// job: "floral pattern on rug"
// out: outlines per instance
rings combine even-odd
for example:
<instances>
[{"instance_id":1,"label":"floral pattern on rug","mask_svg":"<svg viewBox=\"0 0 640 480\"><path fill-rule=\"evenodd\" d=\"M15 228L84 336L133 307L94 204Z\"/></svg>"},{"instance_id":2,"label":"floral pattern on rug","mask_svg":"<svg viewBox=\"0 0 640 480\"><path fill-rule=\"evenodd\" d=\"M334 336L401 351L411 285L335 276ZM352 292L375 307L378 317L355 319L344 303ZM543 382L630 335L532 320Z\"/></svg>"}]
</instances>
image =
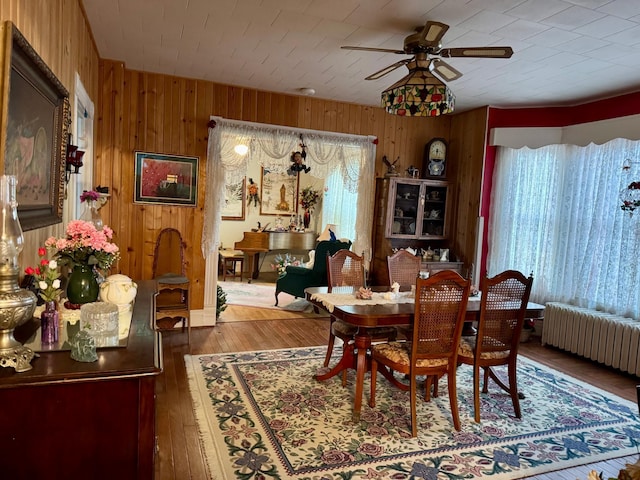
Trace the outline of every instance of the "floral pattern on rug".
<instances>
[{"instance_id":1,"label":"floral pattern on rug","mask_svg":"<svg viewBox=\"0 0 640 480\"><path fill-rule=\"evenodd\" d=\"M362 413L359 423L352 422L352 413L355 373L349 371L347 387L342 387L340 375L322 383L312 378L323 362L327 347L185 357L193 396L207 395L205 400L194 399L195 404L203 403L200 413L196 410L205 447L206 452L213 478L222 479L422 479L474 479L478 478L513 479L635 453L640 442L640 425L635 404L598 390L520 356L518 370L519 390L527 397L521 401L522 419L515 418L510 397L491 382L488 394L481 394L481 424L473 421L472 368L461 365L457 374L458 397L462 430L458 432L453 428L445 377L439 381L439 396L426 403L422 400L423 388L418 393L418 437L411 438L409 393L394 388L381 376L377 383L376 408L368 408L369 378L365 379Z\"/></svg>"}]
</instances>

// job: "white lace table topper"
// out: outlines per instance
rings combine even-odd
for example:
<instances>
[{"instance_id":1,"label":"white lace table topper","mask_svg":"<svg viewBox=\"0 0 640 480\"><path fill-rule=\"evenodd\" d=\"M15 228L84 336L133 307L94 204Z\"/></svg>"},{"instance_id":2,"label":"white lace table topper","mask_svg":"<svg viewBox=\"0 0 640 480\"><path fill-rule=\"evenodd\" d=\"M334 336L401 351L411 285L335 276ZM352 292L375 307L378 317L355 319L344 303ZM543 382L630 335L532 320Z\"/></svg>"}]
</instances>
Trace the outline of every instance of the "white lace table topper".
<instances>
[{"instance_id":1,"label":"white lace table topper","mask_svg":"<svg viewBox=\"0 0 640 480\"><path fill-rule=\"evenodd\" d=\"M315 293L311 295L311 300L319 302L326 308L329 313L333 312L335 306L354 305L371 305L386 304L409 303L414 303L415 294L408 292L402 292L395 294L388 292L374 292L371 299L357 299L353 293Z\"/></svg>"}]
</instances>

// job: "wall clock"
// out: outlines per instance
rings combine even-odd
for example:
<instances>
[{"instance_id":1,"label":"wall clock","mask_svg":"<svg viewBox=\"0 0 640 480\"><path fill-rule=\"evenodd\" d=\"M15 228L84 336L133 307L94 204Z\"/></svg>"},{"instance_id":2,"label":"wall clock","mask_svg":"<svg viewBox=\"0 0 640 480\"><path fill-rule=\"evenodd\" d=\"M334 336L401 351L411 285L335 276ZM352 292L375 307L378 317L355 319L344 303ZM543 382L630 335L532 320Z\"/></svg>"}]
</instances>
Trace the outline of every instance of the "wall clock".
<instances>
[{"instance_id":1,"label":"wall clock","mask_svg":"<svg viewBox=\"0 0 640 480\"><path fill-rule=\"evenodd\" d=\"M447 142L442 138L434 138L426 144L423 162L423 178L435 177L442 178L445 176L446 171L447 149Z\"/></svg>"}]
</instances>

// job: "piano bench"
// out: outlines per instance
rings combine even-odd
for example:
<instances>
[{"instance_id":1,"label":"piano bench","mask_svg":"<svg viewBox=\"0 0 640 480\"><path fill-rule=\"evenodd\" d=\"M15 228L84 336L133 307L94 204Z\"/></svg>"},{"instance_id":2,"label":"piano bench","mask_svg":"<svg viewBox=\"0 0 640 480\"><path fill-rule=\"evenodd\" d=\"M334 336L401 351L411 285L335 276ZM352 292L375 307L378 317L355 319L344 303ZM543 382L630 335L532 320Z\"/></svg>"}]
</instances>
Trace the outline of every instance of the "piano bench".
<instances>
[{"instance_id":1,"label":"piano bench","mask_svg":"<svg viewBox=\"0 0 640 480\"><path fill-rule=\"evenodd\" d=\"M243 252L236 250L219 250L220 263L222 267L223 281L226 281L227 276L234 278L239 276L242 283L243 278L244 256ZM239 274L237 271L237 267L239 264Z\"/></svg>"}]
</instances>

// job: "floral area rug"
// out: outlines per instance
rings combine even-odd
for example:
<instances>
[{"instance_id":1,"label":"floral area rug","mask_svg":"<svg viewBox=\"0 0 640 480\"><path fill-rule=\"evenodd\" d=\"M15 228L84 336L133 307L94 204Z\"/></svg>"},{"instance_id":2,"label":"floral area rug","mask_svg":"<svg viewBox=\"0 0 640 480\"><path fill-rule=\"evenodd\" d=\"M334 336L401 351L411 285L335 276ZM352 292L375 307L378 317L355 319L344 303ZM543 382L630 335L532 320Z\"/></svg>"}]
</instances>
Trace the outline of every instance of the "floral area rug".
<instances>
[{"instance_id":1,"label":"floral area rug","mask_svg":"<svg viewBox=\"0 0 640 480\"><path fill-rule=\"evenodd\" d=\"M327 347L192 356L186 354L185 359L193 403L211 478L218 479L416 479L514 479L636 453L640 439L640 424L635 404L554 371L521 356L518 368L519 389L527 397L521 401L522 419L515 419L510 397L493 383L481 400L481 424L473 422L472 368L460 366L457 381L462 431L453 429L445 378L440 380L439 397L427 402L418 399L418 437L411 438L409 393L397 390L381 377L377 383L376 408L368 408L369 376L365 379L365 394L360 422L351 421L355 374L349 373L347 387L342 387L340 375L325 382L317 382L312 376L322 365Z\"/></svg>"}]
</instances>

